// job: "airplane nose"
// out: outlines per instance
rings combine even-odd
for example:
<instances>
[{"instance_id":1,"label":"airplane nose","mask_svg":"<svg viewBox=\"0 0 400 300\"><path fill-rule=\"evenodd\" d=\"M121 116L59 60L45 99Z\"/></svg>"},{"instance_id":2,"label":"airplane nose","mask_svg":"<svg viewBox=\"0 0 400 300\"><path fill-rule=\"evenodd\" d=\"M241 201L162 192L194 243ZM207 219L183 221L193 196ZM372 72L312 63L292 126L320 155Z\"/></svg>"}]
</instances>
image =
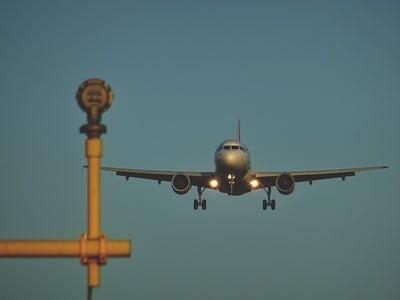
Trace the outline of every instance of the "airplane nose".
<instances>
[{"instance_id":1,"label":"airplane nose","mask_svg":"<svg viewBox=\"0 0 400 300\"><path fill-rule=\"evenodd\" d=\"M219 161L220 166L228 171L238 171L243 169L246 165L246 160L244 156L244 155L238 153L232 152L227 152L225 153L221 153Z\"/></svg>"},{"instance_id":2,"label":"airplane nose","mask_svg":"<svg viewBox=\"0 0 400 300\"><path fill-rule=\"evenodd\" d=\"M226 153L225 160L227 164L232 166L237 165L240 163L240 158L238 156L233 154L234 153L228 153L227 155Z\"/></svg>"}]
</instances>

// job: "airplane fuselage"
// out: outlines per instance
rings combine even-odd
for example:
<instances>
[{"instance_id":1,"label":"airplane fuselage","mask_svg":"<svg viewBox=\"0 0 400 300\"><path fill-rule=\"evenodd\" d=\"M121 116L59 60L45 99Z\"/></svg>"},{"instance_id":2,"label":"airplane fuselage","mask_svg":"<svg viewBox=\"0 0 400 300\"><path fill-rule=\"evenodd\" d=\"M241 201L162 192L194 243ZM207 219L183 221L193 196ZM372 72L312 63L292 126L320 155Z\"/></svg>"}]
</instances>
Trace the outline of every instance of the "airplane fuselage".
<instances>
[{"instance_id":1,"label":"airplane fuselage","mask_svg":"<svg viewBox=\"0 0 400 300\"><path fill-rule=\"evenodd\" d=\"M231 195L241 195L252 190L251 186L248 182L251 180L249 172L251 168L251 163L250 154L246 146L238 140L227 140L219 145L215 152L215 165L216 169L215 173L218 184L218 189L220 192L227 193Z\"/></svg>"}]
</instances>

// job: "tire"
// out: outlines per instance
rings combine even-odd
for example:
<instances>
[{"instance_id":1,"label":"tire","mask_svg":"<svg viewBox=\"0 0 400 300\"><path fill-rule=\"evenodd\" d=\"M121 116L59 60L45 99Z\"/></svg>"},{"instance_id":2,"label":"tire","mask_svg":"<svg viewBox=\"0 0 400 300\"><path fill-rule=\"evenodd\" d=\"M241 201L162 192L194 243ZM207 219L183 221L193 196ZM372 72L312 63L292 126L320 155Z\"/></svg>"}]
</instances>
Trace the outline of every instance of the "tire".
<instances>
[{"instance_id":1,"label":"tire","mask_svg":"<svg viewBox=\"0 0 400 300\"><path fill-rule=\"evenodd\" d=\"M194 202L193 207L195 211L196 209L197 211L198 207L199 204L197 199L194 199Z\"/></svg>"},{"instance_id":2,"label":"tire","mask_svg":"<svg viewBox=\"0 0 400 300\"><path fill-rule=\"evenodd\" d=\"M265 210L267 209L267 200L264 199L262 203L262 207L264 211Z\"/></svg>"},{"instance_id":3,"label":"tire","mask_svg":"<svg viewBox=\"0 0 400 300\"><path fill-rule=\"evenodd\" d=\"M205 198L202 202L202 209L205 210L206 210L207 206L207 201Z\"/></svg>"},{"instance_id":4,"label":"tire","mask_svg":"<svg viewBox=\"0 0 400 300\"><path fill-rule=\"evenodd\" d=\"M271 209L274 210L275 210L276 204L275 200L273 200L275 199L271 200Z\"/></svg>"}]
</instances>

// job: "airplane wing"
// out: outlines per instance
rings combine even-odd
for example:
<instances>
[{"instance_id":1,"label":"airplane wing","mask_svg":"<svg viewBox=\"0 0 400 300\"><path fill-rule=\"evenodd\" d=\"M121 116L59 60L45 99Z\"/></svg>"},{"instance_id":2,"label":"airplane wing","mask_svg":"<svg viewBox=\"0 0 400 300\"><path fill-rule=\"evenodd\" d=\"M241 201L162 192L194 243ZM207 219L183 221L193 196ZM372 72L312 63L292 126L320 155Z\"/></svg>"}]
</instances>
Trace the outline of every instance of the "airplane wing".
<instances>
[{"instance_id":1,"label":"airplane wing","mask_svg":"<svg viewBox=\"0 0 400 300\"><path fill-rule=\"evenodd\" d=\"M212 172L197 172L175 171L148 170L138 169L115 168L113 167L101 167L101 170L115 172L117 176L122 176L128 179L131 177L148 179L155 180L159 182L164 181L171 182L174 175L179 174L183 174L187 175L190 179L192 186L198 186L203 187L208 186L208 181L213 177L214 173Z\"/></svg>"},{"instance_id":2,"label":"airplane wing","mask_svg":"<svg viewBox=\"0 0 400 300\"><path fill-rule=\"evenodd\" d=\"M262 185L262 187L275 186L277 177L282 174L289 174L294 177L295 182L309 182L311 185L314 180L330 179L335 178L342 178L344 181L347 176L353 176L357 173L360 172L376 170L388 168L387 166L374 166L372 167L355 168L339 169L326 170L306 171L299 171L277 172L255 172L255 177L259 180Z\"/></svg>"}]
</instances>

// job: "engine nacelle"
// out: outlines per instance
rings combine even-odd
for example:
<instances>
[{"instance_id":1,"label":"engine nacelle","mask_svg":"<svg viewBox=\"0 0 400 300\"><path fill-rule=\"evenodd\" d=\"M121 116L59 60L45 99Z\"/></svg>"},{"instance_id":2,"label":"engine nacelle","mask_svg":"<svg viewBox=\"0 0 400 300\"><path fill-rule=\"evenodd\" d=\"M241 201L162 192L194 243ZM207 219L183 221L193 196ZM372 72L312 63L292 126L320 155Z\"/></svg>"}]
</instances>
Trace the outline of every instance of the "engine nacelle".
<instances>
[{"instance_id":1,"label":"engine nacelle","mask_svg":"<svg viewBox=\"0 0 400 300\"><path fill-rule=\"evenodd\" d=\"M174 192L178 194L186 194L191 188L191 182L189 176L185 175L187 174L178 174L174 175L171 181L171 186Z\"/></svg>"},{"instance_id":2,"label":"engine nacelle","mask_svg":"<svg viewBox=\"0 0 400 300\"><path fill-rule=\"evenodd\" d=\"M295 180L293 176L291 174L287 173L281 173L276 179L276 185L277 189L280 193L284 195L288 195L292 193L294 191L295 185Z\"/></svg>"}]
</instances>

